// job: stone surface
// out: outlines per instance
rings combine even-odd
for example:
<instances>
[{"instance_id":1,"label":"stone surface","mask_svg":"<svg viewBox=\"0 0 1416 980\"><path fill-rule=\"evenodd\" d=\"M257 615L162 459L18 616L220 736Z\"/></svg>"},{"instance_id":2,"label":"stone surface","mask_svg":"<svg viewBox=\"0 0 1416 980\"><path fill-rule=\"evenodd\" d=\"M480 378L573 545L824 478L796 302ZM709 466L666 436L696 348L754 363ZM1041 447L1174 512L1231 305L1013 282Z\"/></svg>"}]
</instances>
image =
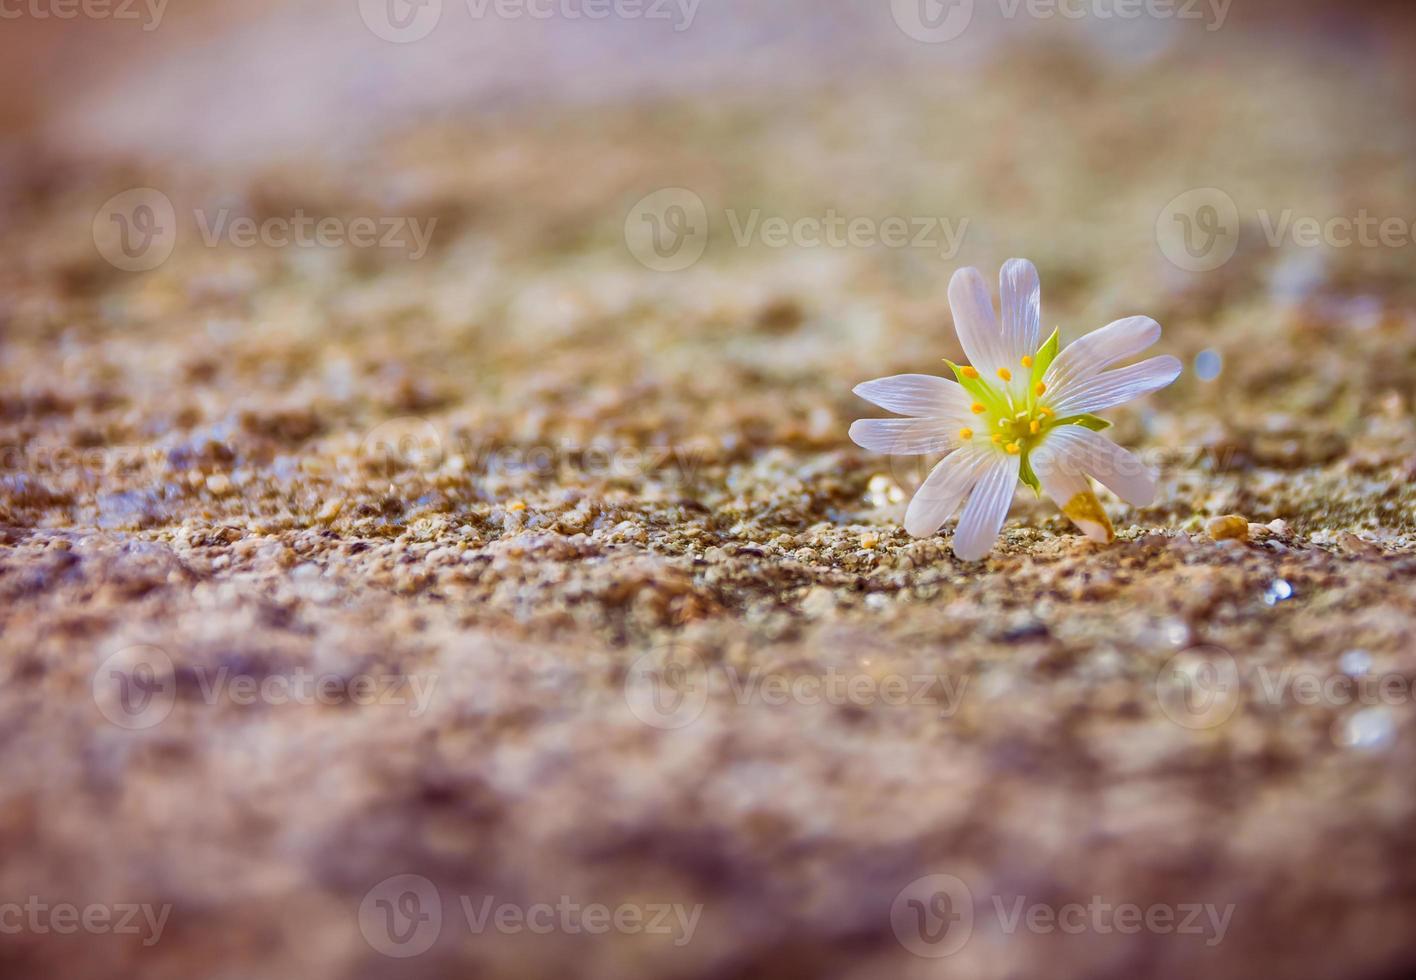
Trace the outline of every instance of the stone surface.
<instances>
[{"instance_id":1,"label":"stone surface","mask_svg":"<svg viewBox=\"0 0 1416 980\"><path fill-rule=\"evenodd\" d=\"M34 157L9 178L0 345L0 901L171 903L163 936L6 934L0 964L12 975L181 977L738 976L1387 977L1414 966L1416 741L1408 679L1415 675L1416 278L1405 251L1330 248L1300 267L1264 241L1255 212L1402 214L1416 198L1410 98L1331 55L1220 34L1190 52L1133 64L1048 45L968 66L853 81L849 87L411 125L353 156L269 160L230 172ZM988 560L961 564L941 536L912 541L899 522L929 462L864 453L845 438L851 419L875 414L851 385L959 358L944 291L956 264L995 269L1014 253L1040 265L1045 319L1070 338L1125 314L1150 313L1166 327L1158 352L1223 358L1114 417L1113 435L1160 468L1159 499L1139 512L1103 495L1118 540L1098 548L1024 491ZM430 252L205 246L194 232L155 270L120 274L94 251L91 216L106 197L136 183L166 189L181 212L228 203L240 213L437 216ZM737 247L728 222L767 216L945 217L972 222L962 249ZM702 904L694 935L474 930L462 911L495 903ZM1243 206L1247 232L1233 259L1208 274L1176 269L1154 245L1154 217L1191 184L1222 186ZM657 187L691 187L712 210L713 235L703 260L678 274L644 269L621 239L632 204ZM1071 902L1232 909L1224 934L1004 929L1018 898L1055 911ZM946 961L913 954L911 882L949 874L972 896L973 936ZM426 953L393 959L383 914L403 908L402 874L425 878L441 895L443 927Z\"/></svg>"}]
</instances>

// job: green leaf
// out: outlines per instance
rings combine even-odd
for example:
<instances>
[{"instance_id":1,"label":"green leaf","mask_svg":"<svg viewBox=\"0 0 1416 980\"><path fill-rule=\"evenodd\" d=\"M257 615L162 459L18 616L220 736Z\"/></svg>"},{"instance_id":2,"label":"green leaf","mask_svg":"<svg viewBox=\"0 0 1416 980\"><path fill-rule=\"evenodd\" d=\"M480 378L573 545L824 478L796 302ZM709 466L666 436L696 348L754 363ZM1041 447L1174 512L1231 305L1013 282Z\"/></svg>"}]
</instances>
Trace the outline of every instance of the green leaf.
<instances>
[{"instance_id":1,"label":"green leaf","mask_svg":"<svg viewBox=\"0 0 1416 980\"><path fill-rule=\"evenodd\" d=\"M1093 431L1102 431L1110 427L1112 423L1093 414L1082 414L1059 419L1053 424L1057 426L1072 424L1078 425Z\"/></svg>"}]
</instances>

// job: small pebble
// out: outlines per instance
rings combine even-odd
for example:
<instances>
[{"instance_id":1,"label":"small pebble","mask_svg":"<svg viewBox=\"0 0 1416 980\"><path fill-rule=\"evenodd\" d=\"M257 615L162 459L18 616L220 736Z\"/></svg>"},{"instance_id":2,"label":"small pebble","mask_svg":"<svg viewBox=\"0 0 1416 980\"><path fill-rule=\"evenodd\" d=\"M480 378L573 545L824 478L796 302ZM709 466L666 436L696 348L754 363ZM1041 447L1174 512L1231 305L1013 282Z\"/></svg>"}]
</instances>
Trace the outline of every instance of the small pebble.
<instances>
[{"instance_id":1,"label":"small pebble","mask_svg":"<svg viewBox=\"0 0 1416 980\"><path fill-rule=\"evenodd\" d=\"M1264 596L1265 603L1272 606L1292 598L1294 594L1292 586L1287 580L1279 578L1271 582L1265 591Z\"/></svg>"},{"instance_id":2,"label":"small pebble","mask_svg":"<svg viewBox=\"0 0 1416 980\"><path fill-rule=\"evenodd\" d=\"M1345 674L1352 676L1358 676L1366 674L1371 670L1372 660L1370 653L1363 649L1351 649L1343 653L1339 659L1339 669Z\"/></svg>"},{"instance_id":3,"label":"small pebble","mask_svg":"<svg viewBox=\"0 0 1416 980\"><path fill-rule=\"evenodd\" d=\"M1372 749L1385 748L1392 743L1395 733L1395 724L1391 714L1385 707L1367 707L1354 713L1336 724L1333 734L1334 740L1338 745L1349 748Z\"/></svg>"},{"instance_id":4,"label":"small pebble","mask_svg":"<svg viewBox=\"0 0 1416 980\"><path fill-rule=\"evenodd\" d=\"M1206 528L1211 538L1217 541L1226 540L1233 540L1246 541L1249 536L1249 523L1244 517L1232 514L1213 518L1207 521Z\"/></svg>"}]
</instances>

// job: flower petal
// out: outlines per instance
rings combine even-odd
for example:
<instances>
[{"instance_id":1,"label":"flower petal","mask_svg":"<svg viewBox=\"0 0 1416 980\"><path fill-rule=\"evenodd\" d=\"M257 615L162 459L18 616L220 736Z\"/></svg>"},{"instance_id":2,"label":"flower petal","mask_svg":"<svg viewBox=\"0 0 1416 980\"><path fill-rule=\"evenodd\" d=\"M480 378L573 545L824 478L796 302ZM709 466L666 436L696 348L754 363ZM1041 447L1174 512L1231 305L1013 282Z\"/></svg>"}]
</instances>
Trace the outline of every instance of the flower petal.
<instances>
[{"instance_id":1,"label":"flower petal","mask_svg":"<svg viewBox=\"0 0 1416 980\"><path fill-rule=\"evenodd\" d=\"M948 420L907 418L903 419L864 419L853 422L849 430L849 436L858 445L865 449L890 455L914 455L946 451L957 443L957 423Z\"/></svg>"},{"instance_id":2,"label":"flower petal","mask_svg":"<svg viewBox=\"0 0 1416 980\"><path fill-rule=\"evenodd\" d=\"M1061 393L1048 399L1048 403L1058 416L1065 416L1096 412L1131 400L1170 384L1178 377L1182 370L1182 363L1173 356L1166 355L1148 359L1133 365L1103 372L1091 378L1069 386Z\"/></svg>"},{"instance_id":3,"label":"flower petal","mask_svg":"<svg viewBox=\"0 0 1416 980\"><path fill-rule=\"evenodd\" d=\"M1114 539L1114 531L1109 519L1097 500L1080 459L1084 453L1070 438L1070 430L1089 431L1073 425L1053 431L1031 454L1030 461L1042 486L1065 516L1089 538L1100 543L1108 543Z\"/></svg>"},{"instance_id":4,"label":"flower petal","mask_svg":"<svg viewBox=\"0 0 1416 980\"><path fill-rule=\"evenodd\" d=\"M1003 343L1007 353L1008 366L1016 371L1016 365L1023 356L1035 354L1040 342L1040 279L1033 263L1025 259L1013 258L1004 263L1000 273L1000 302Z\"/></svg>"},{"instance_id":5,"label":"flower petal","mask_svg":"<svg viewBox=\"0 0 1416 980\"><path fill-rule=\"evenodd\" d=\"M953 541L953 551L961 560L971 561L983 558L992 549L1012 501L1018 480L1020 458L1015 455L1000 455L995 453L977 482L961 515Z\"/></svg>"},{"instance_id":6,"label":"flower petal","mask_svg":"<svg viewBox=\"0 0 1416 980\"><path fill-rule=\"evenodd\" d=\"M996 453L967 446L947 456L936 465L910 501L903 526L912 537L932 536L956 510L966 494L974 487L983 471L995 457Z\"/></svg>"},{"instance_id":7,"label":"flower petal","mask_svg":"<svg viewBox=\"0 0 1416 980\"><path fill-rule=\"evenodd\" d=\"M1116 362L1139 354L1157 342L1161 335L1161 326L1150 317L1132 316L1115 321L1080 338L1063 348L1044 376L1044 380L1056 398L1065 397L1069 386L1088 380Z\"/></svg>"},{"instance_id":8,"label":"flower petal","mask_svg":"<svg viewBox=\"0 0 1416 980\"><path fill-rule=\"evenodd\" d=\"M1062 468L1079 476L1083 474L1094 477L1127 503L1140 508L1153 502L1156 491L1156 474L1137 457L1101 434L1079 426L1069 425L1052 430L1033 454L1033 459L1043 461L1038 464Z\"/></svg>"},{"instance_id":9,"label":"flower petal","mask_svg":"<svg viewBox=\"0 0 1416 980\"><path fill-rule=\"evenodd\" d=\"M955 271L949 286L948 295L956 331L969 362L981 372L992 376L998 368L1011 363L998 326L987 284L976 268L966 267Z\"/></svg>"},{"instance_id":10,"label":"flower petal","mask_svg":"<svg viewBox=\"0 0 1416 980\"><path fill-rule=\"evenodd\" d=\"M912 417L962 419L968 418L971 399L957 382L932 375L907 374L887 377L861 383L853 389L855 394L891 412Z\"/></svg>"}]
</instances>

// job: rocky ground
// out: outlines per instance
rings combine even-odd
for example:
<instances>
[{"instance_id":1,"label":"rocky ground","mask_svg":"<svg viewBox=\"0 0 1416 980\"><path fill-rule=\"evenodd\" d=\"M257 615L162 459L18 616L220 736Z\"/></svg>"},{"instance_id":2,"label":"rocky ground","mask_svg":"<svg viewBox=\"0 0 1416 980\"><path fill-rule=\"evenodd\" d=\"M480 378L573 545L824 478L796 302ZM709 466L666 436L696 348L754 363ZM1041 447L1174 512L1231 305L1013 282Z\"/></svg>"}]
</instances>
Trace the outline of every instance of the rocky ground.
<instances>
[{"instance_id":1,"label":"rocky ground","mask_svg":"<svg viewBox=\"0 0 1416 980\"><path fill-rule=\"evenodd\" d=\"M965 70L889 73L768 94L459 117L407 125L333 156L270 156L228 167L37 153L13 162L5 182L0 359L0 960L9 975L89 977L776 976L1397 977L1416 965L1412 690L1416 601L1416 293L1411 244L1271 244L1280 215L1416 217L1411 95L1394 60L1238 34L1200 40L1134 64L1051 43L996 52ZM1116 435L1162 471L1158 502L1140 511L1104 497L1119 540L1097 548L1025 490L989 560L966 565L938 538L910 540L899 523L925 463L864 453L845 438L851 420L877 413L850 393L855 382L959 358L944 290L957 265L995 269L1009 255L1030 256L1042 270L1044 322L1070 338L1125 314L1152 314L1188 370L1173 387L1113 414ZM250 217L436 221L425 249L204 241L220 209ZM754 211L762 217L942 218L960 245L779 247L734 235ZM136 273L105 260L104 201L134 186L161 190L178 220L172 256ZM625 226L638 201L664 187L701 199L711 228L701 261L663 272ZM1178 256L1156 217L1190 188L1221 188L1243 225L1232 258L1204 271ZM63 929L52 906L146 908L162 926ZM1045 922L1071 903L1171 910L1138 930L1102 913L1071 933ZM600 931L564 907L598 904L627 918ZM538 902L559 907L549 932L515 925ZM477 917L484 902L513 909L499 927ZM1018 902L1042 916L1031 928L1005 915Z\"/></svg>"}]
</instances>

